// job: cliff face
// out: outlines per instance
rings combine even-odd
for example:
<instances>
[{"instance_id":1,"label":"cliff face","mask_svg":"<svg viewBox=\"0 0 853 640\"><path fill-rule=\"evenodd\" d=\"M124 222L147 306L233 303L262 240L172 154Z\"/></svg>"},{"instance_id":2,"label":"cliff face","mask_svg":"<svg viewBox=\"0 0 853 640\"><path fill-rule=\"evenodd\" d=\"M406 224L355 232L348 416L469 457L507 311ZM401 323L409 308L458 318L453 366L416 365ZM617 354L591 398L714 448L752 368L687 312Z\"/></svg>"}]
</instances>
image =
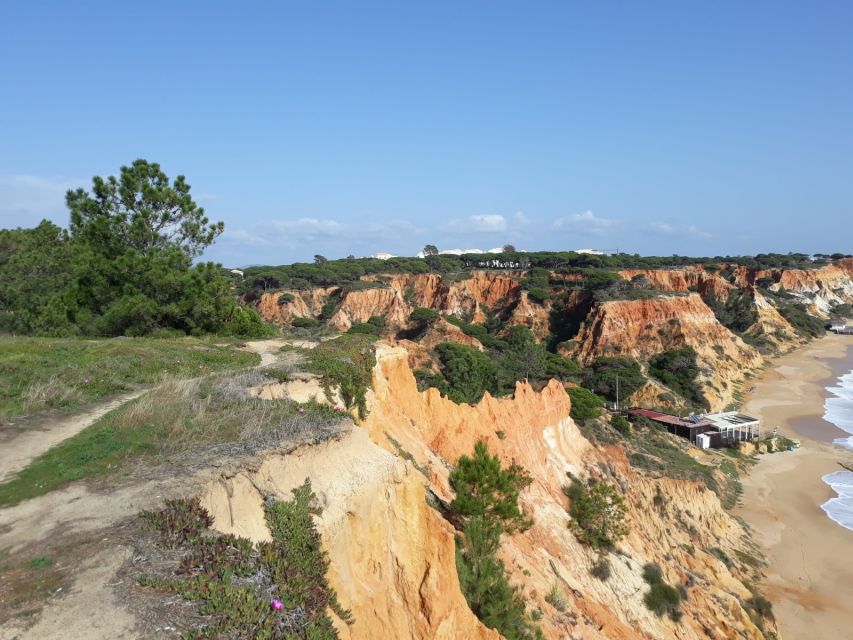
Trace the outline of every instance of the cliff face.
<instances>
[{"instance_id":1,"label":"cliff face","mask_svg":"<svg viewBox=\"0 0 853 640\"><path fill-rule=\"evenodd\" d=\"M712 552L716 547L734 555L734 549L745 549L745 530L722 509L716 495L696 483L649 479L632 471L620 448L596 449L583 437L569 416L570 400L561 386L553 381L538 393L525 383L518 383L514 398L496 399L486 395L478 405L455 405L432 389L418 393L404 348L383 346L378 349L369 416L363 425L374 442L415 462L434 493L445 500L453 498L448 484L448 465L464 454L470 454L477 440L485 440L490 450L506 464L514 462L529 470L534 483L522 493L521 503L536 523L526 532L503 537L501 555L529 606L543 610L542 628L547 638L755 638L764 638L739 603L750 595L746 588ZM589 574L597 556L578 542L568 527L567 501L561 489L567 481L566 472L582 477L605 478L622 486L628 503L631 534L620 545L622 553L610 556L612 575L606 583ZM659 562L670 584L690 584L684 617L679 624L652 615L642 601L647 588L641 576L644 563ZM569 613L561 613L545 601L545 596L555 583L567 598Z\"/></svg>"},{"instance_id":2,"label":"cliff face","mask_svg":"<svg viewBox=\"0 0 853 640\"><path fill-rule=\"evenodd\" d=\"M625 270L618 272L625 280L631 280L638 277L646 280L651 288L663 291L682 292L696 291L705 296L712 292L719 300L726 300L734 286L715 272L710 272L700 266L674 270Z\"/></svg>"},{"instance_id":3,"label":"cliff face","mask_svg":"<svg viewBox=\"0 0 853 640\"><path fill-rule=\"evenodd\" d=\"M337 301L336 310L329 322L343 332L355 323L366 322L373 316L383 316L390 327L397 328L404 326L410 313L417 307L427 307L448 315L469 318L474 322L483 322L486 318L480 304L500 313L513 313L519 323L531 326L544 335L547 331L548 309L530 302L518 283L522 273L471 272L470 277L460 280L448 279L438 274L398 274L384 278L365 277L363 282L376 282L376 288L348 291L332 288L264 294L257 306L264 320L280 324L288 324L296 317L318 317L324 303L333 298ZM286 295L293 300L279 305L280 295Z\"/></svg>"},{"instance_id":4,"label":"cliff face","mask_svg":"<svg viewBox=\"0 0 853 640\"><path fill-rule=\"evenodd\" d=\"M355 622L350 626L335 620L342 640L375 640L379 638L400 638L453 640L459 638L498 640L501 636L483 626L468 608L458 584L452 527L427 505L422 477L407 463L372 443L365 431L355 428L341 439L296 450L290 454L267 456L257 468L240 471L211 481L201 500L212 516L216 529L258 540L270 539L263 512L264 493L289 500L291 491L309 477L323 509L317 525L330 558L329 583L336 590L342 605L352 611Z\"/></svg>"},{"instance_id":5,"label":"cliff face","mask_svg":"<svg viewBox=\"0 0 853 640\"><path fill-rule=\"evenodd\" d=\"M732 401L736 386L745 373L760 366L762 359L759 353L721 325L713 313L697 293L687 295L662 297L650 300L609 301L598 304L582 326L570 354L587 364L602 356L625 356L644 361L664 351L687 346L696 350L704 393L713 410L721 410Z\"/></svg>"}]
</instances>

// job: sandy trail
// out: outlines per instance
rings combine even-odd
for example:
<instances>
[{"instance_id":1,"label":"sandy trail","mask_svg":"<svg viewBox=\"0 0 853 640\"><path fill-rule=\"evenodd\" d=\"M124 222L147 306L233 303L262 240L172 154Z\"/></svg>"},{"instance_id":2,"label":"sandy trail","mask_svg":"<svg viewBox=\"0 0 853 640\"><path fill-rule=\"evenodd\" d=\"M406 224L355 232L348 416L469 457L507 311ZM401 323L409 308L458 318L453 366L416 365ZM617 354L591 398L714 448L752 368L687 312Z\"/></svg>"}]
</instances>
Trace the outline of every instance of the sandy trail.
<instances>
[{"instance_id":1,"label":"sandy trail","mask_svg":"<svg viewBox=\"0 0 853 640\"><path fill-rule=\"evenodd\" d=\"M92 425L109 412L142 395L146 389L130 392L90 408L79 414L70 417L52 418L30 427L0 447L0 482L7 480L13 475L23 469L36 458L58 444Z\"/></svg>"},{"instance_id":2,"label":"sandy trail","mask_svg":"<svg viewBox=\"0 0 853 640\"><path fill-rule=\"evenodd\" d=\"M778 426L783 434L799 439L803 445L800 450L763 456L743 482L742 506L735 511L751 526L769 561L765 583L766 594L773 603L781 638L846 638L853 627L853 565L848 560L853 554L853 533L830 520L819 506L834 494L820 477L839 468L839 461L851 462L851 454L831 445L831 439L841 434L833 426L822 421L825 383L847 355L851 342L847 336L828 336L777 360L756 381L756 389L745 402L745 411L761 417L763 426L771 428Z\"/></svg>"}]
</instances>

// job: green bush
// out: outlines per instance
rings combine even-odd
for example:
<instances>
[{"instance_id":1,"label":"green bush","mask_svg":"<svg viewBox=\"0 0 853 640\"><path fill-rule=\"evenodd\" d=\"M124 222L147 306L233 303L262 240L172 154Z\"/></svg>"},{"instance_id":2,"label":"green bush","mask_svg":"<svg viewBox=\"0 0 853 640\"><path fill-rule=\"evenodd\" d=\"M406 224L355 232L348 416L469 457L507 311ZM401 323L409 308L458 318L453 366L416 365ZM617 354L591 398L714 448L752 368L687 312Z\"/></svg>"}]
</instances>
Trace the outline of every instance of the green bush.
<instances>
[{"instance_id":1,"label":"green bush","mask_svg":"<svg viewBox=\"0 0 853 640\"><path fill-rule=\"evenodd\" d=\"M187 599L201 602L200 617L206 625L187 631L182 638L235 638L240 637L318 640L332 640L339 637L327 612L329 608L347 624L353 623L351 613L340 606L336 594L326 580L329 562L312 517L319 512L310 483L307 479L303 485L293 490L293 500L281 502L267 502L264 515L272 537L271 542L260 542L255 550L250 540L208 531L212 521L197 499L169 500L162 511L141 513L143 520L160 533L163 544L181 554L178 559L181 569L165 576L142 575L138 582L144 587L169 590Z\"/></svg>"},{"instance_id":2,"label":"green bush","mask_svg":"<svg viewBox=\"0 0 853 640\"><path fill-rule=\"evenodd\" d=\"M695 407L708 408L708 401L704 396L697 382L699 371L696 360L696 352L691 346L664 352L649 360L649 373L675 392L684 398Z\"/></svg>"},{"instance_id":3,"label":"green bush","mask_svg":"<svg viewBox=\"0 0 853 640\"><path fill-rule=\"evenodd\" d=\"M316 327L320 323L316 319L309 317L297 317L292 319L292 326L296 328L312 328Z\"/></svg>"},{"instance_id":4,"label":"green bush","mask_svg":"<svg viewBox=\"0 0 853 640\"><path fill-rule=\"evenodd\" d=\"M621 435L627 436L631 434L631 424L629 420L624 416L620 414L617 414L612 416L610 423L612 427L618 431Z\"/></svg>"},{"instance_id":5,"label":"green bush","mask_svg":"<svg viewBox=\"0 0 853 640\"><path fill-rule=\"evenodd\" d=\"M611 575L611 567L609 562L606 557L602 557L594 564L590 572L595 577L602 581L607 581Z\"/></svg>"},{"instance_id":6,"label":"green bush","mask_svg":"<svg viewBox=\"0 0 853 640\"><path fill-rule=\"evenodd\" d=\"M518 503L518 492L530 484L531 478L524 469L514 464L504 469L497 457L489 454L485 442L476 443L473 457L462 456L450 476L450 484L456 496L448 509L462 529L462 535L456 537L456 564L461 588L472 611L485 626L498 630L505 639L541 638L541 632L528 618L521 591L509 583L506 569L502 561L497 558L501 535L504 531L513 532L527 527L532 523L523 513Z\"/></svg>"},{"instance_id":7,"label":"green bush","mask_svg":"<svg viewBox=\"0 0 853 640\"><path fill-rule=\"evenodd\" d=\"M355 323L348 329L347 333L354 334L374 335L375 336L379 335L380 331L379 327L372 323Z\"/></svg>"},{"instance_id":8,"label":"green bush","mask_svg":"<svg viewBox=\"0 0 853 640\"><path fill-rule=\"evenodd\" d=\"M570 415L575 420L582 420L595 418L601 415L604 399L590 391L581 387L568 387L567 392L571 400L571 408Z\"/></svg>"},{"instance_id":9,"label":"green bush","mask_svg":"<svg viewBox=\"0 0 853 640\"><path fill-rule=\"evenodd\" d=\"M569 512L572 517L570 526L580 541L598 550L611 550L619 540L629 533L625 520L627 509L624 500L614 485L601 481L593 483L588 487L576 478L571 477L571 483L565 490L570 500Z\"/></svg>"},{"instance_id":10,"label":"green bush","mask_svg":"<svg viewBox=\"0 0 853 640\"><path fill-rule=\"evenodd\" d=\"M323 342L307 353L306 370L323 375L323 382L327 395L331 396L331 386L337 386L348 409L357 408L359 415L363 420L367 416L366 393L372 378L372 371L375 364L375 356L373 346L374 336L355 333L345 334L336 339Z\"/></svg>"},{"instance_id":11,"label":"green bush","mask_svg":"<svg viewBox=\"0 0 853 640\"><path fill-rule=\"evenodd\" d=\"M419 307L410 313L408 320L413 323L424 324L428 324L437 320L440 316L439 312L433 309L423 307Z\"/></svg>"},{"instance_id":12,"label":"green bush","mask_svg":"<svg viewBox=\"0 0 853 640\"><path fill-rule=\"evenodd\" d=\"M669 615L671 619L677 622L681 617L680 605L682 600L686 598L686 590L679 591L664 582L659 565L650 563L644 566L643 577L651 589L644 595L644 602L649 610L660 616Z\"/></svg>"},{"instance_id":13,"label":"green bush","mask_svg":"<svg viewBox=\"0 0 853 640\"><path fill-rule=\"evenodd\" d=\"M626 357L604 357L596 359L584 376L584 386L595 393L611 401L616 401L617 384L616 380L618 375L619 397L624 399L643 385L646 380L637 361Z\"/></svg>"},{"instance_id":14,"label":"green bush","mask_svg":"<svg viewBox=\"0 0 853 640\"><path fill-rule=\"evenodd\" d=\"M498 377L497 368L489 356L471 347L454 343L443 343L436 346L435 350L440 362L440 367L448 388L447 397L458 403L478 403L486 390L495 395L498 389Z\"/></svg>"},{"instance_id":15,"label":"green bush","mask_svg":"<svg viewBox=\"0 0 853 640\"><path fill-rule=\"evenodd\" d=\"M477 517L489 522L498 522L504 530L511 532L530 526L530 519L524 515L518 504L519 492L531 484L532 479L525 469L515 464L503 469L499 457L490 455L485 441L477 441L472 457L461 456L449 478L450 485L456 495L450 506L450 511L463 520Z\"/></svg>"},{"instance_id":16,"label":"green bush","mask_svg":"<svg viewBox=\"0 0 853 640\"><path fill-rule=\"evenodd\" d=\"M548 290L543 288L535 287L528 290L528 299L538 304L543 304L548 301L550 296Z\"/></svg>"}]
</instances>

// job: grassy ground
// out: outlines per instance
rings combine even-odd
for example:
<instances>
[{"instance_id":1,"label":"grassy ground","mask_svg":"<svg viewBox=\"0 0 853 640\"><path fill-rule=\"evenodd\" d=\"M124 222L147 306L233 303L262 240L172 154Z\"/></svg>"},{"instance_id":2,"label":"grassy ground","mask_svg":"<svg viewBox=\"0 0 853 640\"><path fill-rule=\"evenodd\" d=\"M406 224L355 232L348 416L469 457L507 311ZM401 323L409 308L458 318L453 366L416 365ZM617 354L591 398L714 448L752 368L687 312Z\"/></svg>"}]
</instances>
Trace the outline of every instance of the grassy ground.
<instances>
[{"instance_id":1,"label":"grassy ground","mask_svg":"<svg viewBox=\"0 0 853 640\"><path fill-rule=\"evenodd\" d=\"M197 376L224 369L245 367L259 363L259 355L236 349L233 344L223 345L225 341L217 339L216 343L189 338L165 339L137 338L103 339L96 340L0 337L0 423L13 416L29 415L50 410L70 412L84 405L127 389L135 385L155 382L165 375L180 377Z\"/></svg>"},{"instance_id":2,"label":"grassy ground","mask_svg":"<svg viewBox=\"0 0 853 640\"><path fill-rule=\"evenodd\" d=\"M145 458L156 464L170 457L213 445L228 445L228 455L250 454L286 441L299 442L324 439L336 433L343 416L330 407L312 403L300 405L288 400L262 400L248 396L248 389L266 379L262 371L253 371L188 380L167 379L141 397L106 415L96 423L43 454L10 480L0 485L0 507L14 504L65 486L74 481L99 476L128 474L132 472L134 461Z\"/></svg>"}]
</instances>

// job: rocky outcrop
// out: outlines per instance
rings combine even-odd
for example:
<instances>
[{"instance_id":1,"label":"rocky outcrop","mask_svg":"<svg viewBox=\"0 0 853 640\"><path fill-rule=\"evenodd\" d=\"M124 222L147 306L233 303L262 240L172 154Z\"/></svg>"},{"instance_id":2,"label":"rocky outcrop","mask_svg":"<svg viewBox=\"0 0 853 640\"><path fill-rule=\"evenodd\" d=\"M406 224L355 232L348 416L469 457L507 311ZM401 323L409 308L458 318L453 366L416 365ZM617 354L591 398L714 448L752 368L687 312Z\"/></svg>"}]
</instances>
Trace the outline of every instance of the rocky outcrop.
<instances>
[{"instance_id":1,"label":"rocky outcrop","mask_svg":"<svg viewBox=\"0 0 853 640\"><path fill-rule=\"evenodd\" d=\"M662 291L681 292L695 291L704 296L711 294L721 300L727 299L734 286L715 272L709 271L700 266L682 268L681 269L637 270L625 270L618 272L623 278L630 281L640 277L651 288Z\"/></svg>"},{"instance_id":2,"label":"rocky outcrop","mask_svg":"<svg viewBox=\"0 0 853 640\"><path fill-rule=\"evenodd\" d=\"M721 410L732 402L734 393L743 376L761 365L762 359L758 352L719 323L714 314L696 292L686 295L666 296L648 300L627 300L603 302L597 305L582 326L568 353L587 364L602 356L626 356L644 362L665 351L688 346L696 351L701 372L700 378L705 396L713 410Z\"/></svg>"},{"instance_id":3,"label":"rocky outcrop","mask_svg":"<svg viewBox=\"0 0 853 640\"><path fill-rule=\"evenodd\" d=\"M281 325L290 324L295 318L316 317L320 315L323 306L332 294L339 290L335 287L329 288L318 288L299 291L294 290L264 293L257 303L257 310L265 321Z\"/></svg>"}]
</instances>

